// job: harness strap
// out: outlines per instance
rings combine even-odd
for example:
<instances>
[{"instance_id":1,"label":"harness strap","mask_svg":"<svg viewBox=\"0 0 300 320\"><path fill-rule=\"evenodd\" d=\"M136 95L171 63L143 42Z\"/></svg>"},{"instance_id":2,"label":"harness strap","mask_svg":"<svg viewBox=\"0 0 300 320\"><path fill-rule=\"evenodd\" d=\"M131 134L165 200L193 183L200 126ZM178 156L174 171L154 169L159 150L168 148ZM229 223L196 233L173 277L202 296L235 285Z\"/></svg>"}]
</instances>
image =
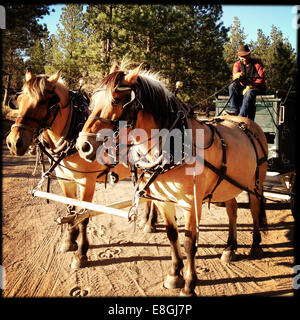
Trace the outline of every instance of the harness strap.
<instances>
[{"instance_id":1,"label":"harness strap","mask_svg":"<svg viewBox=\"0 0 300 320\"><path fill-rule=\"evenodd\" d=\"M152 196L148 193L147 194L147 190L149 187L155 180L158 176L159 175L163 173L163 168L161 167L152 173L149 179L140 191L139 188L139 187L142 180L144 176L145 172L145 171L142 172L138 179L136 183L135 192L134 191L135 197L141 198L141 197L152 200L156 201L167 202L171 202L175 203L175 201L171 200L162 199Z\"/></svg>"},{"instance_id":2,"label":"harness strap","mask_svg":"<svg viewBox=\"0 0 300 320\"><path fill-rule=\"evenodd\" d=\"M230 119L222 119L218 118L215 120L228 121L236 125L245 133L252 135L256 140L260 146L261 149L264 155L264 157L260 159L259 160L260 164L267 161L268 156L266 152L263 147L262 143L255 133L250 130L246 125L244 122L237 122Z\"/></svg>"},{"instance_id":3,"label":"harness strap","mask_svg":"<svg viewBox=\"0 0 300 320\"><path fill-rule=\"evenodd\" d=\"M28 125L26 125L21 123L17 123L16 125L16 123L12 125L11 128L12 130L12 128L17 127L25 129L33 132L34 133L38 130L35 128L33 128Z\"/></svg>"},{"instance_id":4,"label":"harness strap","mask_svg":"<svg viewBox=\"0 0 300 320\"><path fill-rule=\"evenodd\" d=\"M43 172L41 179L37 185L37 186L32 189L31 192L33 194L35 190L41 187L46 177L48 179L47 188L47 191L49 191L48 189L50 186L50 181L49 179L51 174L54 170L59 164L64 157L66 157L67 153L68 152L63 152L57 160L56 160L48 153L46 149L42 143L39 139L36 139L36 142L38 146L44 154L45 153L51 160L51 164L49 169L45 172Z\"/></svg>"},{"instance_id":5,"label":"harness strap","mask_svg":"<svg viewBox=\"0 0 300 320\"><path fill-rule=\"evenodd\" d=\"M48 170L48 171L43 174L43 176L47 176L51 174L56 167L61 161L61 160L67 156L67 150L66 152L62 152L58 159L56 161L53 157L46 149L45 147L39 139L36 139L36 142L38 146L44 154L46 154L49 159L51 160L52 164Z\"/></svg>"},{"instance_id":6,"label":"harness strap","mask_svg":"<svg viewBox=\"0 0 300 320\"><path fill-rule=\"evenodd\" d=\"M221 174L218 175L218 179L214 187L210 193L206 196L205 196L203 200L209 199L208 200L208 209L210 209L210 203L213 196L213 194L219 185L223 180L226 174L227 169L226 164L227 163L226 152L227 145L224 140L217 128L213 127L219 138L221 142L222 152L222 165L220 169Z\"/></svg>"},{"instance_id":7,"label":"harness strap","mask_svg":"<svg viewBox=\"0 0 300 320\"><path fill-rule=\"evenodd\" d=\"M231 178L227 175L222 172L222 170L217 168L209 162L207 160L203 159L202 161L204 161L204 165L212 171L218 175L222 177L222 179L226 180L227 181L238 188L245 191L250 193L251 194L258 195L253 191L249 189L250 188L244 186Z\"/></svg>"},{"instance_id":8,"label":"harness strap","mask_svg":"<svg viewBox=\"0 0 300 320\"><path fill-rule=\"evenodd\" d=\"M243 190L248 192L248 193L256 195L257 198L261 198L263 196L258 192L259 186L259 166L263 163L267 161L267 155L260 140L255 133L248 129L248 128L244 122L237 122L230 119L215 118L211 121L216 123L224 121L228 121L233 123L246 134L252 145L254 149L256 156L257 165L255 173L255 185L253 191L242 185L237 182L226 175L226 169L223 173L224 167L222 166L219 170L204 159L204 164L210 169L220 176L217 183L222 181L224 179L239 188ZM264 155L260 160L258 154L252 135L254 137L260 146L262 151ZM223 160L224 158L224 148L223 150ZM218 133L217 129L215 128L216 132ZM215 191L216 187L212 190ZM209 194L206 198L210 196ZM223 149L223 144L222 147Z\"/></svg>"}]
</instances>

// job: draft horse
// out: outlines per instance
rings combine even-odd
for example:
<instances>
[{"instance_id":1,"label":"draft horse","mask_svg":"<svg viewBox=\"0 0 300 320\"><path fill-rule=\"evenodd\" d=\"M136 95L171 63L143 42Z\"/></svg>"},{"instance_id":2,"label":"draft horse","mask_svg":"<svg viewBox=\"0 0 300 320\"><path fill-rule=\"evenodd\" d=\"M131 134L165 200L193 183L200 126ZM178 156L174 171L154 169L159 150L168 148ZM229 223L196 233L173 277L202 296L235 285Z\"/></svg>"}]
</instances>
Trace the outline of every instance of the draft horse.
<instances>
[{"instance_id":1,"label":"draft horse","mask_svg":"<svg viewBox=\"0 0 300 320\"><path fill-rule=\"evenodd\" d=\"M37 137L41 135L42 147L56 160L61 159L58 165L54 169L64 196L72 198L77 198L77 186L79 186L79 200L92 202L96 181L104 181L105 175L111 168L110 166L96 162L88 162L80 157L75 147L75 143L79 133L90 111L88 109L84 110L71 96L72 92L67 89L60 79L60 71L50 76L42 75L34 75L31 71L27 71L25 77L25 82L22 89L22 93L18 97L19 113L16 120L11 129L6 141L11 154L19 156L23 156L30 145L34 142ZM61 252L75 251L74 257L71 266L73 268L79 268L87 265L87 253L89 245L87 234L88 218L78 225L69 224L67 234L60 248ZM116 165L113 170L121 180L130 176L130 172L128 168L122 165ZM79 208L73 208L69 213L73 213Z\"/></svg>"},{"instance_id":2,"label":"draft horse","mask_svg":"<svg viewBox=\"0 0 300 320\"><path fill-rule=\"evenodd\" d=\"M103 142L95 141L93 134L104 129L111 129L116 133L115 137L121 138L120 120L128 122L123 134L127 134L136 160L135 165L143 171L139 182L143 187L138 187L136 197L147 196L153 199L165 219L167 237L170 241L172 261L170 270L164 282L165 288L181 288L181 295L195 295L195 287L197 283L197 277L195 269L195 256L197 248L197 237L202 205L204 201L215 202L225 202L229 221L229 236L223 255L226 261L230 261L237 247L237 232L236 228L237 208L236 196L244 190L250 194L250 206L253 219L253 241L250 254L262 254L260 244L261 240L260 229L266 221L263 200L262 186L267 172L267 143L264 133L256 123L246 118L225 116L209 121L198 120L191 109L171 94L160 81L147 72L142 72L140 66L128 72L120 70L116 64L111 73L102 80L93 111L83 128L82 132L88 133L77 142L77 147L82 157L92 159L95 155L95 148L101 148ZM170 133L175 127L184 135L186 127L192 130L194 163L185 161L178 164L174 162L166 163L162 154L162 143L152 143L158 136L151 133L153 129L167 129ZM185 230L184 247L187 259L183 278L181 271L184 266L178 238L178 232L176 223L175 202L183 209L185 220ZM197 129L202 129L204 133L203 141L198 143L196 137ZM129 135L137 128L146 133L147 140L136 134Z\"/></svg>"}]
</instances>

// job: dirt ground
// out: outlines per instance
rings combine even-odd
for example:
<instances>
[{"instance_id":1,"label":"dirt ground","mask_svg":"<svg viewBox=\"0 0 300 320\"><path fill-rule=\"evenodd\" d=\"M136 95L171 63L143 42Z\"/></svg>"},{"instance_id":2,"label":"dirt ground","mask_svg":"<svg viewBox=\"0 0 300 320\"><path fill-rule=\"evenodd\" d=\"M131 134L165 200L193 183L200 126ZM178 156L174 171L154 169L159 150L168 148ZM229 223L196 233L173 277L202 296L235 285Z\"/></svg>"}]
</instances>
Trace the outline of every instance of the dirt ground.
<instances>
[{"instance_id":1,"label":"dirt ground","mask_svg":"<svg viewBox=\"0 0 300 320\"><path fill-rule=\"evenodd\" d=\"M92 218L88 226L88 235L90 243L88 254L88 266L82 269L74 270L70 268L73 253L61 253L59 249L66 229L62 230L53 220L66 214L65 205L53 202L47 204L45 200L31 197L30 190L39 180L39 173L34 177L32 173L35 162L35 156L12 157L2 139L2 263L6 272L5 288L2 297L59 297L82 296L92 297L157 296L177 296L180 289L168 290L163 287L163 282L171 262L170 250L161 216L160 216L156 233L144 233L140 227L133 234L132 227L124 218L108 215L102 215ZM261 259L249 259L248 254L252 240L252 220L248 204L248 197L243 192L238 198L238 241L237 260L229 264L222 262L220 257L227 240L228 224L225 208L212 205L210 209L204 204L201 222L198 250L196 256L196 268L199 280L195 291L198 296L219 296L252 295L265 296L292 295L292 268L294 264L294 245L293 238L294 222L289 203L277 203L267 202L267 215L269 226L269 232L262 235L262 246L265 256ZM131 199L133 190L130 181L122 181L114 186L108 186L106 190L103 184L98 184L93 202L105 205L120 200ZM184 234L182 213L178 206L179 239L183 240ZM62 194L57 182L53 180L51 186L51 193ZM3 133L8 130L10 123L6 123Z\"/></svg>"}]
</instances>

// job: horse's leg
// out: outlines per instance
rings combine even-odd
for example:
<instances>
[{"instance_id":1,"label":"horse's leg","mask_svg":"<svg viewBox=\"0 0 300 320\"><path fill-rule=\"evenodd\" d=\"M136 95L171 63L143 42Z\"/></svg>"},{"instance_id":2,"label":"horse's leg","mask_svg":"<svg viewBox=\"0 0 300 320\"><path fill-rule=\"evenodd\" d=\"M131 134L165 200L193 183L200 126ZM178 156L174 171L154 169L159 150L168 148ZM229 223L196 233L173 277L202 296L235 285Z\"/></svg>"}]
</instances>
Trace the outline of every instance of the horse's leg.
<instances>
[{"instance_id":1,"label":"horse's leg","mask_svg":"<svg viewBox=\"0 0 300 320\"><path fill-rule=\"evenodd\" d=\"M155 232L156 228L157 218L157 209L153 201L149 201L148 203L147 201L147 207L146 220L144 224L144 229L143 227L144 232L148 233L152 233Z\"/></svg>"},{"instance_id":2,"label":"horse's leg","mask_svg":"<svg viewBox=\"0 0 300 320\"><path fill-rule=\"evenodd\" d=\"M180 246L178 239L178 235L177 224L175 218L175 207L173 203L166 203L154 202L158 209L163 215L166 226L166 230L167 236L170 242L172 263L171 268L164 282L164 287L168 289L182 288L184 284L184 280L181 274L181 271L183 267L183 258L181 253Z\"/></svg>"},{"instance_id":3,"label":"horse's leg","mask_svg":"<svg viewBox=\"0 0 300 320\"><path fill-rule=\"evenodd\" d=\"M145 212L141 217L140 221L139 222L139 227L144 229L145 232L152 232L147 230L148 229L150 229L150 225L149 220L151 217L151 209L153 208L152 201L149 201L145 203ZM148 224L148 227L145 226Z\"/></svg>"},{"instance_id":4,"label":"horse's leg","mask_svg":"<svg viewBox=\"0 0 300 320\"><path fill-rule=\"evenodd\" d=\"M68 224L67 232L67 236L66 237L63 241L61 246L60 249L61 252L76 251L78 247L76 241L79 232L78 227L71 225L73 224ZM77 184L73 181L58 180L64 194L64 196L72 198L76 198L77 190Z\"/></svg>"},{"instance_id":5,"label":"horse's leg","mask_svg":"<svg viewBox=\"0 0 300 320\"><path fill-rule=\"evenodd\" d=\"M186 296L194 296L196 295L194 290L196 286L197 282L197 275L195 269L195 257L197 249L196 244L196 217L194 208L189 210L184 210L185 218L185 235L184 246L187 258L187 262L186 265L184 278L185 282L185 286L181 291L181 295ZM198 207L198 221L200 221L202 205L198 206Z\"/></svg>"},{"instance_id":6,"label":"horse's leg","mask_svg":"<svg viewBox=\"0 0 300 320\"><path fill-rule=\"evenodd\" d=\"M232 199L225 202L227 214L228 214L229 222L229 233L226 247L223 252L221 258L221 260L227 263L231 262L235 257L235 251L237 248L237 232L236 227L237 211L238 205L237 207L237 202L235 198Z\"/></svg>"},{"instance_id":7,"label":"horse's leg","mask_svg":"<svg viewBox=\"0 0 300 320\"><path fill-rule=\"evenodd\" d=\"M87 236L87 227L89 220L88 218L82 222L78 225L79 233L77 239L78 248L74 255L74 258L72 262L71 267L74 269L85 267L87 264L88 259L87 257L87 253L89 246L89 244ZM90 179L89 178L84 185L80 184L79 186L80 192L80 200L83 201L91 202L94 194L96 180Z\"/></svg>"},{"instance_id":8,"label":"horse's leg","mask_svg":"<svg viewBox=\"0 0 300 320\"><path fill-rule=\"evenodd\" d=\"M264 200L263 198L259 198L254 195L250 194L250 207L253 220L253 240L250 252L250 256L254 258L261 258L263 255L263 251L260 245L261 239L260 228L266 226L266 218L264 206Z\"/></svg>"},{"instance_id":9,"label":"horse's leg","mask_svg":"<svg viewBox=\"0 0 300 320\"><path fill-rule=\"evenodd\" d=\"M250 208L253 220L253 240L251 249L250 256L254 258L260 258L264 255L260 245L261 239L260 228L267 228L267 219L265 209L265 200L263 196L263 183L265 179L267 170L267 162L265 162L259 166L259 178L258 193L262 196L258 197L254 194L250 194Z\"/></svg>"}]
</instances>

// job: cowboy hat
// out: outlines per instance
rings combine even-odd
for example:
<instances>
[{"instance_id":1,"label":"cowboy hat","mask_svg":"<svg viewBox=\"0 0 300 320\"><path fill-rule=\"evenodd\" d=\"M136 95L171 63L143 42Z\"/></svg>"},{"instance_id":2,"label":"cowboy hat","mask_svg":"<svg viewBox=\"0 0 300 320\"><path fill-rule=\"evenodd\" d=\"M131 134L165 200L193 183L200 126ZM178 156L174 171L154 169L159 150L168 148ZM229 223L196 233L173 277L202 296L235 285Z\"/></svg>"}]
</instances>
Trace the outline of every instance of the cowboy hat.
<instances>
[{"instance_id":1,"label":"cowboy hat","mask_svg":"<svg viewBox=\"0 0 300 320\"><path fill-rule=\"evenodd\" d=\"M236 55L239 56L246 56L250 54L251 53L249 48L248 45L242 45L238 47L238 51Z\"/></svg>"}]
</instances>

